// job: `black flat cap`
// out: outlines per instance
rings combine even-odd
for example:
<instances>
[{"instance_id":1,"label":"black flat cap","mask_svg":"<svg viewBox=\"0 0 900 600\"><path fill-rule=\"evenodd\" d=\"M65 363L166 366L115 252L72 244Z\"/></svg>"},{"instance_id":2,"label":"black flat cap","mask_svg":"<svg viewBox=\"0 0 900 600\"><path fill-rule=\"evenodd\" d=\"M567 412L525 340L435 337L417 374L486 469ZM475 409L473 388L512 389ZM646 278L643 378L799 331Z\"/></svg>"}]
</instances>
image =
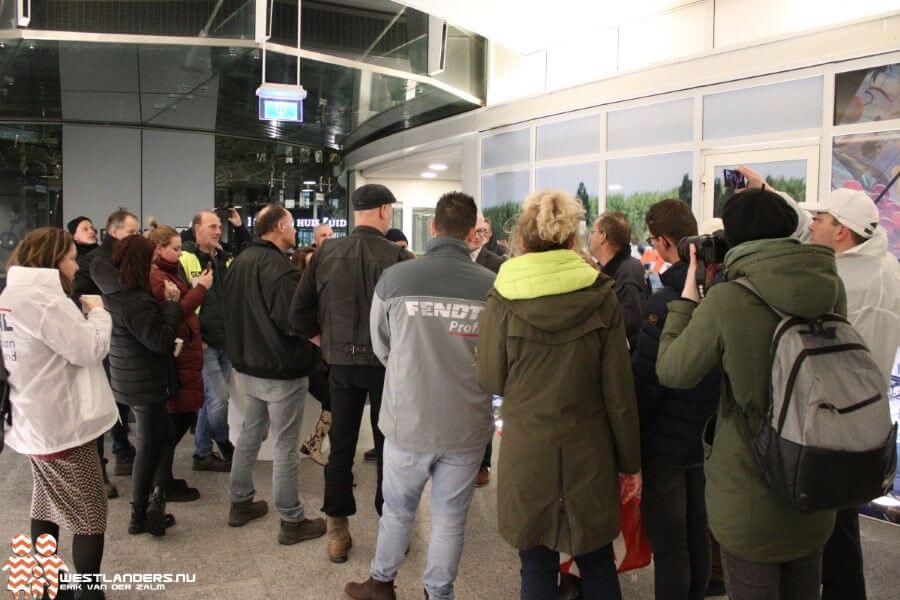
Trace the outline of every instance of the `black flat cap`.
<instances>
[{"instance_id":1,"label":"black flat cap","mask_svg":"<svg viewBox=\"0 0 900 600\"><path fill-rule=\"evenodd\" d=\"M391 204L397 202L396 198L388 188L382 185L376 184L367 184L353 191L351 198L351 202L354 210L367 210L377 208L385 204Z\"/></svg>"}]
</instances>

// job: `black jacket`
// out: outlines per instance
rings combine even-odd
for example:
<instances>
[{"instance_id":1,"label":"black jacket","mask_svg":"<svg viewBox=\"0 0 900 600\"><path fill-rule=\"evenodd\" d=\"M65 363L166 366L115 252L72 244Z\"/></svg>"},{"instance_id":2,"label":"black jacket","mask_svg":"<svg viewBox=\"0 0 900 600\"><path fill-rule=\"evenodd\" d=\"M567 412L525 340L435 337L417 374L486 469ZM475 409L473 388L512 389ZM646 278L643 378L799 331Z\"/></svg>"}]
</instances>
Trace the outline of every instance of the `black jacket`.
<instances>
[{"instance_id":1,"label":"black jacket","mask_svg":"<svg viewBox=\"0 0 900 600\"><path fill-rule=\"evenodd\" d=\"M84 252L81 245L76 244L77 252L76 262L80 266L74 278L74 289L73 298L78 306L80 307L79 299L81 295L100 295L101 291L95 283L91 274L90 266L95 258L100 257L107 259L111 259L113 249L118 240L107 234L99 246L95 246L92 250Z\"/></svg>"},{"instance_id":2,"label":"black jacket","mask_svg":"<svg viewBox=\"0 0 900 600\"><path fill-rule=\"evenodd\" d=\"M667 303L680 298L687 273L688 263L682 261L673 265L660 276L664 287L651 296L642 322L636 349L632 355L632 368L635 378L635 387L640 417L642 456L665 465L679 467L695 466L702 464L702 449L701 436L704 424L718 406L721 374L717 368L707 374L696 387L687 390L666 388L659 383L656 372L656 365L660 339L668 313Z\"/></svg>"},{"instance_id":3,"label":"black jacket","mask_svg":"<svg viewBox=\"0 0 900 600\"><path fill-rule=\"evenodd\" d=\"M293 333L290 318L291 300L300 280L300 271L290 262L289 257L269 241L255 239L233 263L226 275L225 284L224 306L229 318L226 334L228 359L238 372L259 378L285 380L303 377L310 371L314 356L312 345L308 340Z\"/></svg>"},{"instance_id":4,"label":"black jacket","mask_svg":"<svg viewBox=\"0 0 900 600\"><path fill-rule=\"evenodd\" d=\"M646 272L641 262L630 255L630 248L625 248L613 257L601 270L615 280L614 291L620 305L625 325L629 348L633 351L636 346L643 316L646 309L651 290L646 276Z\"/></svg>"},{"instance_id":5,"label":"black jacket","mask_svg":"<svg viewBox=\"0 0 900 600\"><path fill-rule=\"evenodd\" d=\"M102 294L104 305L111 315L113 323L109 356L110 382L115 399L119 403L131 406L166 402L176 387L173 351L179 321L181 317L181 308L178 302L167 302L161 305L148 292L141 289L125 289L119 280L119 273L108 260L102 257L93 261L91 265L91 274Z\"/></svg>"},{"instance_id":6,"label":"black jacket","mask_svg":"<svg viewBox=\"0 0 900 600\"><path fill-rule=\"evenodd\" d=\"M492 236L488 242L484 247L492 252L498 256L504 257L506 253L506 249L498 243L496 236Z\"/></svg>"},{"instance_id":7,"label":"black jacket","mask_svg":"<svg viewBox=\"0 0 900 600\"><path fill-rule=\"evenodd\" d=\"M501 265L504 263L505 258L498 255L485 247L482 247L477 256L475 262L480 265L483 266L494 273L498 273Z\"/></svg>"},{"instance_id":8,"label":"black jacket","mask_svg":"<svg viewBox=\"0 0 900 600\"><path fill-rule=\"evenodd\" d=\"M293 328L308 339L321 332L321 347L324 359L330 365L362 365L383 366L373 353L369 329L369 315L376 284L385 269L412 256L399 246L387 240L381 232L369 226L357 226L348 237L332 239L313 255L293 298L291 308Z\"/></svg>"}]
</instances>

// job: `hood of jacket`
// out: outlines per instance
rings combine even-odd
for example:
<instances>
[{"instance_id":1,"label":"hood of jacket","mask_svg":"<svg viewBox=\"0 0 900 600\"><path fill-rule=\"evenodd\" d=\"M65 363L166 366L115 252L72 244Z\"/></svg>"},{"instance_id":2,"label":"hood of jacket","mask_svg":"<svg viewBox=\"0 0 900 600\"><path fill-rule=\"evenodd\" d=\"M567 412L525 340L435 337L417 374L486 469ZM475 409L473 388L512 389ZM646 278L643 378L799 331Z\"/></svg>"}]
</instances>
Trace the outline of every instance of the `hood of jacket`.
<instances>
[{"instance_id":1,"label":"hood of jacket","mask_svg":"<svg viewBox=\"0 0 900 600\"><path fill-rule=\"evenodd\" d=\"M65 295L60 278L60 272L56 269L31 267L11 266L7 274L6 287L38 287L42 288L46 291L55 295Z\"/></svg>"},{"instance_id":2,"label":"hood of jacket","mask_svg":"<svg viewBox=\"0 0 900 600\"><path fill-rule=\"evenodd\" d=\"M123 291L125 289L119 278L119 273L109 260L99 257L91 263L90 271L92 278L103 294L110 295Z\"/></svg>"},{"instance_id":3,"label":"hood of jacket","mask_svg":"<svg viewBox=\"0 0 900 600\"><path fill-rule=\"evenodd\" d=\"M501 268L495 284L495 294L518 317L533 327L546 332L559 332L581 325L595 312L608 294L612 293L614 281L588 264L581 256L570 250L558 250L526 254L506 261Z\"/></svg>"},{"instance_id":4,"label":"hood of jacket","mask_svg":"<svg viewBox=\"0 0 900 600\"><path fill-rule=\"evenodd\" d=\"M818 245L804 245L794 238L747 241L728 251L725 260L726 273L729 280L746 277L769 304L788 314L804 318L812 318L832 310L840 295L841 285L837 272L833 249Z\"/></svg>"}]
</instances>

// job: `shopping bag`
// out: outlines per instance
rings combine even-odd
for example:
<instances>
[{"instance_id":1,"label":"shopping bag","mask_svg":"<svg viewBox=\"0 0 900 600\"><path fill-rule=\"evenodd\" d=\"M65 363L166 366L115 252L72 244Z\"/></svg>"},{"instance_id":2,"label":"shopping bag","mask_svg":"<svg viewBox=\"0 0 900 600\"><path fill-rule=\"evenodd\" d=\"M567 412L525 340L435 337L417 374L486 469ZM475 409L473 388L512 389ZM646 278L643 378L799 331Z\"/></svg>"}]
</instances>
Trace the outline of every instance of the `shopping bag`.
<instances>
[{"instance_id":1,"label":"shopping bag","mask_svg":"<svg viewBox=\"0 0 900 600\"><path fill-rule=\"evenodd\" d=\"M614 556L618 573L645 567L651 562L652 552L644 531L641 515L639 498L633 498L620 506L620 534L613 542ZM560 567L561 572L577 576L579 575L574 559L570 556L561 554L560 558L561 562Z\"/></svg>"}]
</instances>

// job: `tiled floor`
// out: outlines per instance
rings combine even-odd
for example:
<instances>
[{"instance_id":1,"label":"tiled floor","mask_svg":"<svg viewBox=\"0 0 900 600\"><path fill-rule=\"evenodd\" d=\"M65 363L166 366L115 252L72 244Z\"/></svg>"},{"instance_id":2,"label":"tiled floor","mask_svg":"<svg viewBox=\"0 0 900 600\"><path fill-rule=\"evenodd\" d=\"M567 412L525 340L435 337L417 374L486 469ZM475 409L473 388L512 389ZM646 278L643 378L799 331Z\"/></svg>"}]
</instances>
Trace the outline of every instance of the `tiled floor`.
<instances>
[{"instance_id":1,"label":"tiled floor","mask_svg":"<svg viewBox=\"0 0 900 600\"><path fill-rule=\"evenodd\" d=\"M127 535L130 478L114 478L122 497L111 501L104 571L108 573L186 573L198 576L194 584L168 584L165 591L109 592L108 597L119 598L239 600L252 598L337 600L343 598L342 589L345 581L366 579L377 536L377 519L373 504L375 464L361 462L361 453L371 446L371 433L364 431L356 467L359 514L350 521L355 544L348 564L334 565L324 557L324 538L287 547L276 544L278 520L274 513L237 530L227 526L227 474L190 472L193 438L183 440L176 453L176 473L200 489L203 496L199 502L168 505L179 522L163 539ZM518 590L518 560L515 552L499 538L496 528L496 488L493 484L476 492L468 522L465 548L455 591L459 600L514 600ZM866 521L863 526L871 600L892 600L900 586L900 528ZM7 450L0 457L0 540L28 531L31 478L27 460ZM398 578L399 597L405 600L422 599L421 573L424 567L429 526L428 495L427 490L415 529L411 552ZM301 491L311 514L317 517L323 494L322 469L307 459L301 466ZM652 568L621 576L624 598L652 599ZM258 497L271 501L271 463L259 462L255 470ZM62 558L69 560L71 538L63 531Z\"/></svg>"}]
</instances>

